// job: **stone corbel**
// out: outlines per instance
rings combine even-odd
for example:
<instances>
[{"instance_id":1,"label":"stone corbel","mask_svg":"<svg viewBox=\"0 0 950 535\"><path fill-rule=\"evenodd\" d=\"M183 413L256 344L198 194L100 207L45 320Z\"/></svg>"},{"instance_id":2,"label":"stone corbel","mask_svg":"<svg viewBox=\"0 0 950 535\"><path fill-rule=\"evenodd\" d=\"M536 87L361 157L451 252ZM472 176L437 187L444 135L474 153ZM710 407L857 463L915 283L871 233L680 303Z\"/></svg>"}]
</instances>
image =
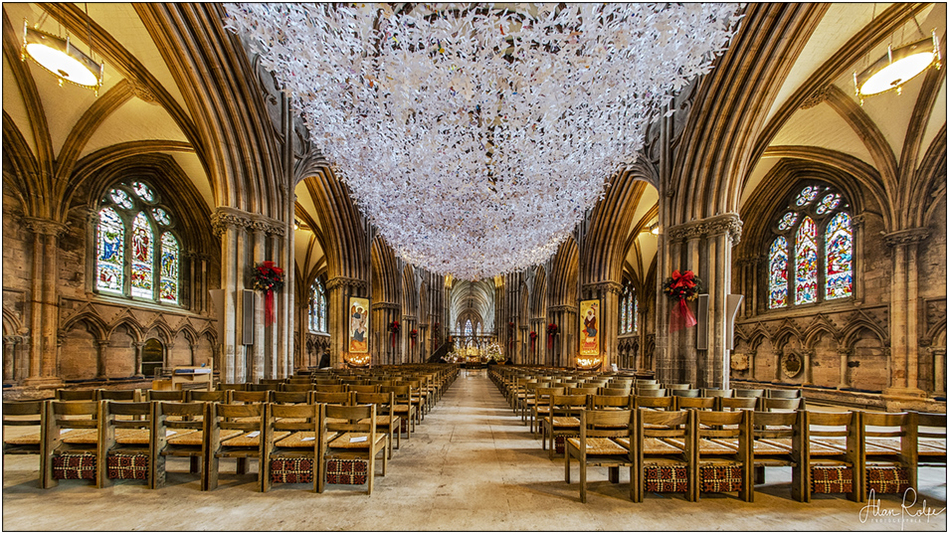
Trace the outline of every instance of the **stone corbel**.
<instances>
[{"instance_id":1,"label":"stone corbel","mask_svg":"<svg viewBox=\"0 0 950 535\"><path fill-rule=\"evenodd\" d=\"M706 236L712 236L725 235L729 237L734 247L740 241L743 223L737 213L727 213L670 227L667 232L672 242L685 241L692 238L700 238Z\"/></svg>"},{"instance_id":2,"label":"stone corbel","mask_svg":"<svg viewBox=\"0 0 950 535\"><path fill-rule=\"evenodd\" d=\"M27 229L34 234L49 236L57 238L66 232L67 228L65 224L46 218L26 217L22 217L22 221Z\"/></svg>"},{"instance_id":3,"label":"stone corbel","mask_svg":"<svg viewBox=\"0 0 950 535\"><path fill-rule=\"evenodd\" d=\"M884 235L883 240L884 244L891 248L900 245L915 244L924 241L930 237L930 231L926 228L911 228L897 231Z\"/></svg>"}]
</instances>

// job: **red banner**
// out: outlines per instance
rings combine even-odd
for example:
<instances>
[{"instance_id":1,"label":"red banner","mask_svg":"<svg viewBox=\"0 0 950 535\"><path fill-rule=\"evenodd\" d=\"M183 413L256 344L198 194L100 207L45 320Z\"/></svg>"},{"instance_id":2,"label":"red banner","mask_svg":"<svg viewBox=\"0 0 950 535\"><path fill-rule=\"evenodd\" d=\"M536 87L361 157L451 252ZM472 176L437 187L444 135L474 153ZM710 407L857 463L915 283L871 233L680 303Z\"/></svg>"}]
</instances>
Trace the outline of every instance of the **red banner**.
<instances>
[{"instance_id":1,"label":"red banner","mask_svg":"<svg viewBox=\"0 0 950 535\"><path fill-rule=\"evenodd\" d=\"M679 304L671 307L670 318L670 332L674 332L685 328L697 325L697 321L694 315L690 309L685 299L680 299Z\"/></svg>"},{"instance_id":2,"label":"red banner","mask_svg":"<svg viewBox=\"0 0 950 535\"><path fill-rule=\"evenodd\" d=\"M272 290L268 290L264 292L265 302L265 326L269 326L273 324L275 320L274 315L274 298Z\"/></svg>"}]
</instances>

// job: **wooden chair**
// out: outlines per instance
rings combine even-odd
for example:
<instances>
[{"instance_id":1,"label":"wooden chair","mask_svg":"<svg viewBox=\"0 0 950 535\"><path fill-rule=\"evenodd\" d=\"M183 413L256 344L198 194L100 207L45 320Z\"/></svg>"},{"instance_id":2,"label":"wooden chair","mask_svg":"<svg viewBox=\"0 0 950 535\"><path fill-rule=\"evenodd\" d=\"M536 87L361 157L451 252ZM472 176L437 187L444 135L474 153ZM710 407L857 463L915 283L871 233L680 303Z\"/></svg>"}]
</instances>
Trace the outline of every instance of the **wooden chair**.
<instances>
[{"instance_id":1,"label":"wooden chair","mask_svg":"<svg viewBox=\"0 0 950 535\"><path fill-rule=\"evenodd\" d=\"M661 386L665 389L670 391L675 390L688 390L693 389L689 383L665 383Z\"/></svg>"},{"instance_id":2,"label":"wooden chair","mask_svg":"<svg viewBox=\"0 0 950 535\"><path fill-rule=\"evenodd\" d=\"M3 443L3 455L36 455L40 461L39 473L44 474L47 470L43 464L47 459L42 449L45 442L45 429L47 414L46 402L39 400L34 401L3 401L2 407ZM17 429L8 431L8 427Z\"/></svg>"},{"instance_id":3,"label":"wooden chair","mask_svg":"<svg viewBox=\"0 0 950 535\"><path fill-rule=\"evenodd\" d=\"M98 401L98 395L97 390L93 389L75 390L57 389L55 393L55 399L59 401Z\"/></svg>"},{"instance_id":4,"label":"wooden chair","mask_svg":"<svg viewBox=\"0 0 950 535\"><path fill-rule=\"evenodd\" d=\"M706 410L695 411L697 440L694 500L699 499L702 492L738 492L738 497L744 501L752 501L754 489L751 437L752 433L750 411L726 412Z\"/></svg>"},{"instance_id":5,"label":"wooden chair","mask_svg":"<svg viewBox=\"0 0 950 535\"><path fill-rule=\"evenodd\" d=\"M99 401L103 400L124 401L137 402L142 401L141 396L141 392L139 389L119 390L98 389L96 392L96 400Z\"/></svg>"},{"instance_id":6,"label":"wooden chair","mask_svg":"<svg viewBox=\"0 0 950 535\"><path fill-rule=\"evenodd\" d=\"M211 406L203 402L191 402L157 401L152 404L151 461L150 468L152 472L150 479L152 488L164 488L166 481L166 461L168 457L189 457L190 465L189 471L194 474L199 473L205 449L204 442L206 435L206 411Z\"/></svg>"},{"instance_id":7,"label":"wooden chair","mask_svg":"<svg viewBox=\"0 0 950 535\"><path fill-rule=\"evenodd\" d=\"M947 415L931 413L914 413L917 421L917 466L942 466L946 469L947 463Z\"/></svg>"},{"instance_id":8,"label":"wooden chair","mask_svg":"<svg viewBox=\"0 0 950 535\"><path fill-rule=\"evenodd\" d=\"M861 470L859 427L859 412L831 413L802 411L802 428L805 456L803 463L805 467L804 501L809 502L813 493L845 493L850 500L859 502L865 477Z\"/></svg>"},{"instance_id":9,"label":"wooden chair","mask_svg":"<svg viewBox=\"0 0 950 535\"><path fill-rule=\"evenodd\" d=\"M101 402L97 460L98 484L100 488L112 486L115 479L132 479L143 480L150 489L153 485L152 478L154 473L151 467L153 460L151 453L152 413L152 404L148 402L122 401L106 401Z\"/></svg>"},{"instance_id":10,"label":"wooden chair","mask_svg":"<svg viewBox=\"0 0 950 535\"><path fill-rule=\"evenodd\" d=\"M629 396L631 392L631 388L629 387L611 388L613 387L605 387L601 388L599 394L606 396Z\"/></svg>"},{"instance_id":11,"label":"wooden chair","mask_svg":"<svg viewBox=\"0 0 950 535\"><path fill-rule=\"evenodd\" d=\"M44 436L46 442L41 446L45 459L41 461L41 488L50 488L58 484L58 479L90 479L98 486L98 468L99 410L100 402L92 401L54 401L48 401L46 424ZM68 429L73 431L64 432Z\"/></svg>"},{"instance_id":12,"label":"wooden chair","mask_svg":"<svg viewBox=\"0 0 950 535\"><path fill-rule=\"evenodd\" d=\"M307 382L305 383L285 383L278 386L281 391L298 392L308 392L315 388L311 383Z\"/></svg>"},{"instance_id":13,"label":"wooden chair","mask_svg":"<svg viewBox=\"0 0 950 535\"><path fill-rule=\"evenodd\" d=\"M185 402L185 390L151 390L151 389L146 392L146 401L166 401Z\"/></svg>"},{"instance_id":14,"label":"wooden chair","mask_svg":"<svg viewBox=\"0 0 950 535\"><path fill-rule=\"evenodd\" d=\"M736 388L738 389L733 389L733 393L734 397L759 398L764 397L765 393L765 389L740 389Z\"/></svg>"},{"instance_id":15,"label":"wooden chair","mask_svg":"<svg viewBox=\"0 0 950 535\"><path fill-rule=\"evenodd\" d=\"M727 397L717 399L719 405L718 410L728 411L729 410L755 410L758 402L757 398Z\"/></svg>"},{"instance_id":16,"label":"wooden chair","mask_svg":"<svg viewBox=\"0 0 950 535\"><path fill-rule=\"evenodd\" d=\"M620 410L633 409L633 397L629 395L607 395L600 394L588 397L590 410Z\"/></svg>"},{"instance_id":17,"label":"wooden chair","mask_svg":"<svg viewBox=\"0 0 950 535\"><path fill-rule=\"evenodd\" d=\"M680 396L674 396L674 410L695 409L709 411L715 410L716 403L716 399L712 397L694 397L690 396L686 397Z\"/></svg>"},{"instance_id":18,"label":"wooden chair","mask_svg":"<svg viewBox=\"0 0 950 535\"><path fill-rule=\"evenodd\" d=\"M540 422L539 417L546 415L549 409L549 401L551 396L555 394L561 395L565 392L563 388L557 387L546 387L544 388L538 388L535 392L535 398L532 400L526 400L530 407L529 422L529 426L532 436L536 438L540 431Z\"/></svg>"},{"instance_id":19,"label":"wooden chair","mask_svg":"<svg viewBox=\"0 0 950 535\"><path fill-rule=\"evenodd\" d=\"M709 397L728 398L733 396L733 389L702 389L702 397Z\"/></svg>"},{"instance_id":20,"label":"wooden chair","mask_svg":"<svg viewBox=\"0 0 950 535\"><path fill-rule=\"evenodd\" d=\"M653 388L652 386L649 388L642 388L638 387L636 390L636 396L641 397L666 397L669 391L665 389L661 388Z\"/></svg>"},{"instance_id":21,"label":"wooden chair","mask_svg":"<svg viewBox=\"0 0 950 535\"><path fill-rule=\"evenodd\" d=\"M567 394L572 395L582 395L591 396L598 395L599 388L593 387L580 387L576 387L568 389Z\"/></svg>"},{"instance_id":22,"label":"wooden chair","mask_svg":"<svg viewBox=\"0 0 950 535\"><path fill-rule=\"evenodd\" d=\"M326 432L339 433L333 440L329 441L325 455L326 461L367 460L367 494L372 495L375 472L375 460L379 452L383 452L383 465L382 476L386 475L387 466L386 443L386 436L377 432L376 405L358 405L350 406L326 405Z\"/></svg>"},{"instance_id":23,"label":"wooden chair","mask_svg":"<svg viewBox=\"0 0 950 535\"><path fill-rule=\"evenodd\" d=\"M674 410L675 402L675 398L670 396L646 396L636 395L634 398L634 408L645 408L661 410Z\"/></svg>"},{"instance_id":24,"label":"wooden chair","mask_svg":"<svg viewBox=\"0 0 950 535\"><path fill-rule=\"evenodd\" d=\"M416 409L417 424L421 424L424 419L424 416L426 412L426 400L422 391L421 382L416 380L408 380L396 384L410 387L410 403L414 405Z\"/></svg>"},{"instance_id":25,"label":"wooden chair","mask_svg":"<svg viewBox=\"0 0 950 535\"><path fill-rule=\"evenodd\" d=\"M695 464L695 411L656 411L641 408L637 410L634 441L630 448L633 452L635 463L635 473L631 478L632 500L641 503L648 492L661 493L669 492L682 493L688 500L692 500L696 494L690 486L695 484L695 478L691 477Z\"/></svg>"},{"instance_id":26,"label":"wooden chair","mask_svg":"<svg viewBox=\"0 0 950 535\"><path fill-rule=\"evenodd\" d=\"M759 398L759 410L767 412L772 411L792 411L805 410L805 405L804 398Z\"/></svg>"},{"instance_id":27,"label":"wooden chair","mask_svg":"<svg viewBox=\"0 0 950 535\"><path fill-rule=\"evenodd\" d=\"M583 394L564 395L558 394L552 394L548 401L548 415L543 417L539 425L542 429L542 449L545 449L545 439L549 440L549 458L553 459L555 452L556 441L557 437L565 437L580 436L580 413L587 409L588 396Z\"/></svg>"},{"instance_id":28,"label":"wooden chair","mask_svg":"<svg viewBox=\"0 0 950 535\"><path fill-rule=\"evenodd\" d=\"M324 403L344 405L352 405L355 394L347 391L337 392L330 392L312 391L310 394L310 398L309 403Z\"/></svg>"},{"instance_id":29,"label":"wooden chair","mask_svg":"<svg viewBox=\"0 0 950 535\"><path fill-rule=\"evenodd\" d=\"M630 448L635 426L634 410L587 410L580 413L580 436L576 438L570 437L565 440L565 482L570 483L570 463L572 458L577 459L580 466L580 498L582 503L587 503L587 466L608 466L610 483L619 483L619 468L629 467L631 483L634 479L635 460ZM622 446L617 439L627 439L627 447ZM633 500L634 494L632 484L630 494Z\"/></svg>"},{"instance_id":30,"label":"wooden chair","mask_svg":"<svg viewBox=\"0 0 950 535\"><path fill-rule=\"evenodd\" d=\"M227 394L225 391L210 391L188 390L187 389L185 398L186 402L212 402L222 403L226 402Z\"/></svg>"},{"instance_id":31,"label":"wooden chair","mask_svg":"<svg viewBox=\"0 0 950 535\"><path fill-rule=\"evenodd\" d=\"M204 453L205 470L203 480L204 484L202 490L214 490L218 485L220 460L224 458L237 458L237 475L246 473L248 458L262 459L267 405L258 403L236 405L220 403L213 403L210 407L208 414L206 449ZM263 491L270 484L263 479L263 471L258 469L258 490ZM290 435L288 431L274 436L275 441Z\"/></svg>"},{"instance_id":32,"label":"wooden chair","mask_svg":"<svg viewBox=\"0 0 950 535\"><path fill-rule=\"evenodd\" d=\"M279 404L310 404L310 392L295 392L271 391L271 402Z\"/></svg>"},{"instance_id":33,"label":"wooden chair","mask_svg":"<svg viewBox=\"0 0 950 535\"><path fill-rule=\"evenodd\" d=\"M355 393L355 404L363 405L372 404L376 406L376 421L377 431L384 433L387 437L387 454L389 459L392 458L394 446L397 448L401 445L401 434L400 430L401 422L401 418L394 413L395 397L393 393Z\"/></svg>"},{"instance_id":34,"label":"wooden chair","mask_svg":"<svg viewBox=\"0 0 950 535\"><path fill-rule=\"evenodd\" d=\"M796 399L802 397L802 393L801 389L768 389L766 397L770 398L781 399Z\"/></svg>"},{"instance_id":35,"label":"wooden chair","mask_svg":"<svg viewBox=\"0 0 950 535\"><path fill-rule=\"evenodd\" d=\"M276 390L280 384L284 383L285 379L260 379L258 382L259 385L264 385L268 386L270 390Z\"/></svg>"},{"instance_id":36,"label":"wooden chair","mask_svg":"<svg viewBox=\"0 0 950 535\"><path fill-rule=\"evenodd\" d=\"M324 466L323 458L327 439L323 432L325 424L325 404L307 404L285 405L274 403L266 410L263 449L260 468L262 475L262 492L267 492L274 483L311 483L315 492L321 492Z\"/></svg>"},{"instance_id":37,"label":"wooden chair","mask_svg":"<svg viewBox=\"0 0 950 535\"><path fill-rule=\"evenodd\" d=\"M341 393L349 391L349 385L337 384L339 385L312 385L310 389L317 392L332 393Z\"/></svg>"},{"instance_id":38,"label":"wooden chair","mask_svg":"<svg viewBox=\"0 0 950 535\"><path fill-rule=\"evenodd\" d=\"M359 394L362 393L379 393L379 385L350 385L347 387L349 391Z\"/></svg>"},{"instance_id":39,"label":"wooden chair","mask_svg":"<svg viewBox=\"0 0 950 535\"><path fill-rule=\"evenodd\" d=\"M216 390L225 391L242 391L246 390L246 383L218 383Z\"/></svg>"},{"instance_id":40,"label":"wooden chair","mask_svg":"<svg viewBox=\"0 0 950 535\"><path fill-rule=\"evenodd\" d=\"M251 383L245 385L245 391L255 392L268 391L275 391L279 388L279 384L249 384Z\"/></svg>"},{"instance_id":41,"label":"wooden chair","mask_svg":"<svg viewBox=\"0 0 950 535\"><path fill-rule=\"evenodd\" d=\"M228 392L227 403L234 404L261 403L268 403L270 400L270 391L244 391L232 390Z\"/></svg>"},{"instance_id":42,"label":"wooden chair","mask_svg":"<svg viewBox=\"0 0 950 535\"><path fill-rule=\"evenodd\" d=\"M805 454L806 448L803 430L803 412L768 412L754 411L752 415L752 451L754 471L754 479L756 483L765 483L765 467L790 467L792 471L792 482L791 495L794 500L805 501Z\"/></svg>"},{"instance_id":43,"label":"wooden chair","mask_svg":"<svg viewBox=\"0 0 950 535\"><path fill-rule=\"evenodd\" d=\"M393 393L395 402L394 408L394 415L399 416L402 422L405 422L406 434L407 439L409 439L412 431L415 431L416 413L416 408L411 402L410 390L408 386L380 386L381 393Z\"/></svg>"},{"instance_id":44,"label":"wooden chair","mask_svg":"<svg viewBox=\"0 0 950 535\"><path fill-rule=\"evenodd\" d=\"M903 494L908 487L917 490L917 474L918 458L917 454L918 426L915 415L908 413L881 413L861 412L859 420L859 445L865 484L860 487L859 502L866 502L871 489L877 494Z\"/></svg>"}]
</instances>

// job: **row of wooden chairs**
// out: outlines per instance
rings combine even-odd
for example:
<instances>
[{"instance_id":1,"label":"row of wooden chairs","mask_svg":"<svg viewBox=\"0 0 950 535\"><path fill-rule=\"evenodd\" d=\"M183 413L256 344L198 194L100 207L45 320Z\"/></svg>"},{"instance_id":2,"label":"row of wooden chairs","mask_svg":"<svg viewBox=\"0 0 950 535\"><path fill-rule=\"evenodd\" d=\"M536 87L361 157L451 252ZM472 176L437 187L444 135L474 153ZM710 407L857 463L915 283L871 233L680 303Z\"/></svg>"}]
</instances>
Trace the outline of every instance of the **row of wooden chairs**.
<instances>
[{"instance_id":1,"label":"row of wooden chairs","mask_svg":"<svg viewBox=\"0 0 950 535\"><path fill-rule=\"evenodd\" d=\"M743 501L753 501L757 473L763 474L766 466L792 467L792 498L806 503L817 493L845 493L851 501L864 502L872 489L877 493L903 493L908 487L916 490L918 465L946 466L946 414L845 412L835 413L800 411L785 413L750 411L725 412L695 410L658 411L642 409L582 410L578 415L579 433L565 440L565 481L570 483L572 459L580 464L580 499L586 503L587 466L607 466L609 481L619 483L619 468L630 469L629 490L631 501L640 502L650 493L681 493L692 502L705 492L735 492Z\"/></svg>"},{"instance_id":2,"label":"row of wooden chairs","mask_svg":"<svg viewBox=\"0 0 950 535\"><path fill-rule=\"evenodd\" d=\"M196 473L199 464L202 491L217 488L221 459L237 458L237 474L246 473L248 459L259 460L258 489L267 492L274 481L310 481L317 492L323 492L326 479L327 461L351 461L362 458L367 464L367 493L372 494L377 455L382 454L382 476L386 473L394 427L400 420L394 412L393 395L345 393L347 403L305 403L301 404L152 401L46 401L4 402L4 454L38 455L40 459L40 487L50 488L63 478L92 479L98 487L109 487L117 479L142 479L150 489L164 486L166 479L166 458L187 456L191 461L191 471ZM6 426L30 426L36 428L34 433L6 433ZM294 461L287 477L274 477L284 461Z\"/></svg>"}]
</instances>

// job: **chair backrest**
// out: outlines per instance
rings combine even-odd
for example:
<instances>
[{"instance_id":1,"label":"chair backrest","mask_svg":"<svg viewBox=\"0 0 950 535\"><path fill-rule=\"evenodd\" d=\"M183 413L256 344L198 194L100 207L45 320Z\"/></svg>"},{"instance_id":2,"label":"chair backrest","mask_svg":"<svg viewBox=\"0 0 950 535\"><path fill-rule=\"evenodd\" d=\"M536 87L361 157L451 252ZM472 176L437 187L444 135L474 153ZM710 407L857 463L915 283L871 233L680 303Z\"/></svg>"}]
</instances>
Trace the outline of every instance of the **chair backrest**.
<instances>
[{"instance_id":1,"label":"chair backrest","mask_svg":"<svg viewBox=\"0 0 950 535\"><path fill-rule=\"evenodd\" d=\"M98 429L99 402L93 401L53 401L49 402L48 424L55 428L65 428ZM86 418L62 418L66 416L74 417L77 416Z\"/></svg>"},{"instance_id":2,"label":"chair backrest","mask_svg":"<svg viewBox=\"0 0 950 535\"><path fill-rule=\"evenodd\" d=\"M788 399L802 398L802 393L800 389L768 389L767 394L767 398Z\"/></svg>"},{"instance_id":3,"label":"chair backrest","mask_svg":"<svg viewBox=\"0 0 950 535\"><path fill-rule=\"evenodd\" d=\"M352 404L353 396L350 392L327 392L313 391L311 394L310 403L328 403L333 404L348 405Z\"/></svg>"},{"instance_id":4,"label":"chair backrest","mask_svg":"<svg viewBox=\"0 0 950 535\"><path fill-rule=\"evenodd\" d=\"M845 439L847 445L843 448L842 455L847 452L849 456L859 451L859 437L858 433L859 413L855 412L838 413L801 411L804 415L804 422L803 426L804 440L811 441L815 439Z\"/></svg>"},{"instance_id":5,"label":"chair backrest","mask_svg":"<svg viewBox=\"0 0 950 535\"><path fill-rule=\"evenodd\" d=\"M226 401L226 391L210 391L188 390L185 398L187 402L194 402L198 401L205 402L215 402L222 403Z\"/></svg>"},{"instance_id":6,"label":"chair backrest","mask_svg":"<svg viewBox=\"0 0 950 535\"><path fill-rule=\"evenodd\" d=\"M380 391L384 393L388 392L392 392L394 395L396 400L402 403L406 403L410 398L410 387L407 385L393 385L391 386L381 386Z\"/></svg>"},{"instance_id":7,"label":"chair backrest","mask_svg":"<svg viewBox=\"0 0 950 535\"><path fill-rule=\"evenodd\" d=\"M673 396L684 397L684 398L689 397L695 398L696 397L700 397L701 392L700 389L674 389L671 393Z\"/></svg>"},{"instance_id":8,"label":"chair backrest","mask_svg":"<svg viewBox=\"0 0 950 535\"><path fill-rule=\"evenodd\" d=\"M229 390L242 391L246 389L246 383L219 383L216 390L228 391Z\"/></svg>"},{"instance_id":9,"label":"chair backrest","mask_svg":"<svg viewBox=\"0 0 950 535\"><path fill-rule=\"evenodd\" d=\"M305 404L289 405L273 404L268 409L266 426L268 430L266 434L268 442L268 448L274 448L272 443L274 434L268 431L314 431L319 420L324 406L319 404ZM318 444L314 444L314 449L318 448Z\"/></svg>"},{"instance_id":10,"label":"chair backrest","mask_svg":"<svg viewBox=\"0 0 950 535\"><path fill-rule=\"evenodd\" d=\"M905 465L916 464L917 436L917 427L914 416L908 412L894 413L883 413L861 412L860 417L860 437L864 445L863 450L868 454L881 455L881 448L875 448L876 451L869 451L868 438L873 442L877 439L890 440L898 439L899 445L898 451L888 456L899 457Z\"/></svg>"},{"instance_id":11,"label":"chair backrest","mask_svg":"<svg viewBox=\"0 0 950 535\"><path fill-rule=\"evenodd\" d=\"M295 392L271 391L271 402L279 404L306 404L310 403L310 397L309 392Z\"/></svg>"},{"instance_id":12,"label":"chair backrest","mask_svg":"<svg viewBox=\"0 0 950 535\"><path fill-rule=\"evenodd\" d=\"M915 413L917 429L917 450L918 464L928 466L947 466L947 415L932 413Z\"/></svg>"},{"instance_id":13,"label":"chair backrest","mask_svg":"<svg viewBox=\"0 0 950 535\"><path fill-rule=\"evenodd\" d=\"M204 402L190 402L158 401L153 404L154 408L154 418L156 425L165 428L178 430L177 429L199 430L203 429L204 422L198 418L203 418L207 404ZM173 416L177 419L168 419L169 416Z\"/></svg>"},{"instance_id":14,"label":"chair backrest","mask_svg":"<svg viewBox=\"0 0 950 535\"><path fill-rule=\"evenodd\" d=\"M551 396L548 401L552 416L575 415L587 408L588 396L583 394L556 394Z\"/></svg>"},{"instance_id":15,"label":"chair backrest","mask_svg":"<svg viewBox=\"0 0 950 535\"><path fill-rule=\"evenodd\" d=\"M782 398L760 398L760 408L764 411L788 411L805 410L804 398L796 398L792 399Z\"/></svg>"},{"instance_id":16,"label":"chair backrest","mask_svg":"<svg viewBox=\"0 0 950 535\"><path fill-rule=\"evenodd\" d=\"M751 438L751 420L749 411L728 412L718 411L703 411L695 411L697 426L697 437L701 441L697 452L701 457L705 450L703 440L713 441L718 440L727 440L738 439L737 457L746 457L748 450L748 445Z\"/></svg>"},{"instance_id":17,"label":"chair backrest","mask_svg":"<svg viewBox=\"0 0 950 535\"><path fill-rule=\"evenodd\" d=\"M651 456L651 448L644 447L647 439L659 439L667 443L672 440L678 441L684 445L682 455L686 459L691 459L693 446L692 441L694 425L693 424L695 411L684 410L678 411L656 411L639 408L636 417L636 448L630 448L638 450L645 458ZM661 455L670 455L668 449L664 448L665 452Z\"/></svg>"},{"instance_id":18,"label":"chair backrest","mask_svg":"<svg viewBox=\"0 0 950 535\"><path fill-rule=\"evenodd\" d=\"M267 385L272 386L271 390L276 390L276 386L281 384L285 382L285 379L260 379L258 382L259 385Z\"/></svg>"},{"instance_id":19,"label":"chair backrest","mask_svg":"<svg viewBox=\"0 0 950 535\"><path fill-rule=\"evenodd\" d=\"M614 388L609 387L605 387L600 389L600 395L609 396L629 396L631 391L630 386L626 387Z\"/></svg>"},{"instance_id":20,"label":"chair backrest","mask_svg":"<svg viewBox=\"0 0 950 535\"><path fill-rule=\"evenodd\" d=\"M753 411L752 416L753 436L757 439L793 439L796 435L801 435L802 416L803 412L773 412ZM749 399L747 398L734 398L737 399Z\"/></svg>"},{"instance_id":21,"label":"chair backrest","mask_svg":"<svg viewBox=\"0 0 950 535\"><path fill-rule=\"evenodd\" d=\"M661 386L665 389L670 390L687 390L692 388L689 383L665 383Z\"/></svg>"},{"instance_id":22,"label":"chair backrest","mask_svg":"<svg viewBox=\"0 0 950 535\"><path fill-rule=\"evenodd\" d=\"M242 403L266 403L270 401L270 395L269 391L262 391L258 392L248 391L229 391L229 403L233 404Z\"/></svg>"},{"instance_id":23,"label":"chair backrest","mask_svg":"<svg viewBox=\"0 0 950 535\"><path fill-rule=\"evenodd\" d=\"M600 410L609 408L630 409L631 407L631 396L627 395L610 395L600 394L591 396L590 401L590 408L593 410Z\"/></svg>"},{"instance_id":24,"label":"chair backrest","mask_svg":"<svg viewBox=\"0 0 950 535\"><path fill-rule=\"evenodd\" d=\"M3 401L2 406L2 424L4 427L9 426L23 426L38 427L41 438L43 434L42 426L45 422L45 402L41 400L36 400L32 401ZM42 438L40 442L28 448L39 454ZM4 439L9 437L4 431Z\"/></svg>"},{"instance_id":25,"label":"chair backrest","mask_svg":"<svg viewBox=\"0 0 950 535\"><path fill-rule=\"evenodd\" d=\"M97 400L130 401L141 401L141 395L140 390L136 389L124 390L117 390L97 389Z\"/></svg>"},{"instance_id":26,"label":"chair backrest","mask_svg":"<svg viewBox=\"0 0 950 535\"><path fill-rule=\"evenodd\" d=\"M672 410L674 409L675 398L668 396L643 396L637 395L634 399L635 408L646 408Z\"/></svg>"},{"instance_id":27,"label":"chair backrest","mask_svg":"<svg viewBox=\"0 0 950 535\"><path fill-rule=\"evenodd\" d=\"M597 437L633 437L633 431L632 426L634 422L633 411L629 409L619 410L588 410L580 412L580 429L582 434L588 438Z\"/></svg>"},{"instance_id":28,"label":"chair backrest","mask_svg":"<svg viewBox=\"0 0 950 535\"><path fill-rule=\"evenodd\" d=\"M148 390L146 393L146 401L171 401L184 402L185 398L185 391L181 390Z\"/></svg>"},{"instance_id":29,"label":"chair backrest","mask_svg":"<svg viewBox=\"0 0 950 535\"><path fill-rule=\"evenodd\" d=\"M349 391L356 392L357 394L364 393L379 393L379 385L349 385L347 387Z\"/></svg>"},{"instance_id":30,"label":"chair backrest","mask_svg":"<svg viewBox=\"0 0 950 535\"><path fill-rule=\"evenodd\" d=\"M564 388L566 392L568 390L566 389L577 387L577 383L575 382L565 382L561 381L563 382L558 382L552 383L552 387L559 387Z\"/></svg>"},{"instance_id":31,"label":"chair backrest","mask_svg":"<svg viewBox=\"0 0 950 535\"><path fill-rule=\"evenodd\" d=\"M588 395L592 396L598 394L598 387L578 387L571 388L568 390L568 394L577 395Z\"/></svg>"},{"instance_id":32,"label":"chair backrest","mask_svg":"<svg viewBox=\"0 0 950 535\"><path fill-rule=\"evenodd\" d=\"M646 385L657 385L658 381L655 379L637 379L636 378L635 383L637 386Z\"/></svg>"},{"instance_id":33,"label":"chair backrest","mask_svg":"<svg viewBox=\"0 0 950 535\"><path fill-rule=\"evenodd\" d=\"M669 391L665 389L659 388L654 388L637 388L635 393L639 398L639 396L652 397L664 397L668 395Z\"/></svg>"},{"instance_id":34,"label":"chair backrest","mask_svg":"<svg viewBox=\"0 0 950 535\"><path fill-rule=\"evenodd\" d=\"M675 398L675 407L678 409L685 409L690 408L699 409L705 411L714 409L716 404L716 398L710 397L685 397L676 395Z\"/></svg>"},{"instance_id":35,"label":"chair backrest","mask_svg":"<svg viewBox=\"0 0 950 535\"><path fill-rule=\"evenodd\" d=\"M558 394L563 394L566 390L562 387L545 387L543 388L538 388L536 391L536 395L538 402L543 404L551 395Z\"/></svg>"},{"instance_id":36,"label":"chair backrest","mask_svg":"<svg viewBox=\"0 0 950 535\"><path fill-rule=\"evenodd\" d=\"M355 404L360 405L365 405L372 404L377 406L377 416L389 415L395 402L395 397L392 392L384 393L373 392L371 393L357 393L355 395Z\"/></svg>"},{"instance_id":37,"label":"chair backrest","mask_svg":"<svg viewBox=\"0 0 950 535\"><path fill-rule=\"evenodd\" d=\"M370 433L375 437L376 406L371 404L367 405L356 405L346 406L331 404L327 404L325 407L327 421L326 428L331 431L336 431L345 432L349 431L366 433ZM375 440L371 439L368 443L373 444Z\"/></svg>"},{"instance_id":38,"label":"chair backrest","mask_svg":"<svg viewBox=\"0 0 950 535\"><path fill-rule=\"evenodd\" d=\"M74 390L58 389L56 391L55 399L59 401L93 401L97 400L97 391L94 389Z\"/></svg>"},{"instance_id":39,"label":"chair backrest","mask_svg":"<svg viewBox=\"0 0 950 535\"><path fill-rule=\"evenodd\" d=\"M737 388L733 390L734 397L756 398L764 396L765 389L741 389Z\"/></svg>"},{"instance_id":40,"label":"chair backrest","mask_svg":"<svg viewBox=\"0 0 950 535\"><path fill-rule=\"evenodd\" d=\"M279 385L279 390L287 392L308 392L314 388L314 385L308 382L306 383L286 383Z\"/></svg>"},{"instance_id":41,"label":"chair backrest","mask_svg":"<svg viewBox=\"0 0 950 535\"><path fill-rule=\"evenodd\" d=\"M248 432L263 429L266 404L237 404L215 403L211 407L209 429L228 429Z\"/></svg>"},{"instance_id":42,"label":"chair backrest","mask_svg":"<svg viewBox=\"0 0 950 535\"><path fill-rule=\"evenodd\" d=\"M280 383L276 384L266 384L263 383L259 384L245 384L245 391L252 392L257 392L276 391L279 387Z\"/></svg>"},{"instance_id":43,"label":"chair backrest","mask_svg":"<svg viewBox=\"0 0 950 535\"><path fill-rule=\"evenodd\" d=\"M335 379L322 378L324 379L319 379L313 380L314 384L323 385L338 385L342 384L342 380L334 378Z\"/></svg>"},{"instance_id":44,"label":"chair backrest","mask_svg":"<svg viewBox=\"0 0 950 535\"><path fill-rule=\"evenodd\" d=\"M702 396L707 397L712 397L727 398L732 397L733 393L733 389L702 389Z\"/></svg>"},{"instance_id":45,"label":"chair backrest","mask_svg":"<svg viewBox=\"0 0 950 535\"><path fill-rule=\"evenodd\" d=\"M720 405L722 410L754 410L756 407L758 399L754 398L730 397L720 398Z\"/></svg>"}]
</instances>

